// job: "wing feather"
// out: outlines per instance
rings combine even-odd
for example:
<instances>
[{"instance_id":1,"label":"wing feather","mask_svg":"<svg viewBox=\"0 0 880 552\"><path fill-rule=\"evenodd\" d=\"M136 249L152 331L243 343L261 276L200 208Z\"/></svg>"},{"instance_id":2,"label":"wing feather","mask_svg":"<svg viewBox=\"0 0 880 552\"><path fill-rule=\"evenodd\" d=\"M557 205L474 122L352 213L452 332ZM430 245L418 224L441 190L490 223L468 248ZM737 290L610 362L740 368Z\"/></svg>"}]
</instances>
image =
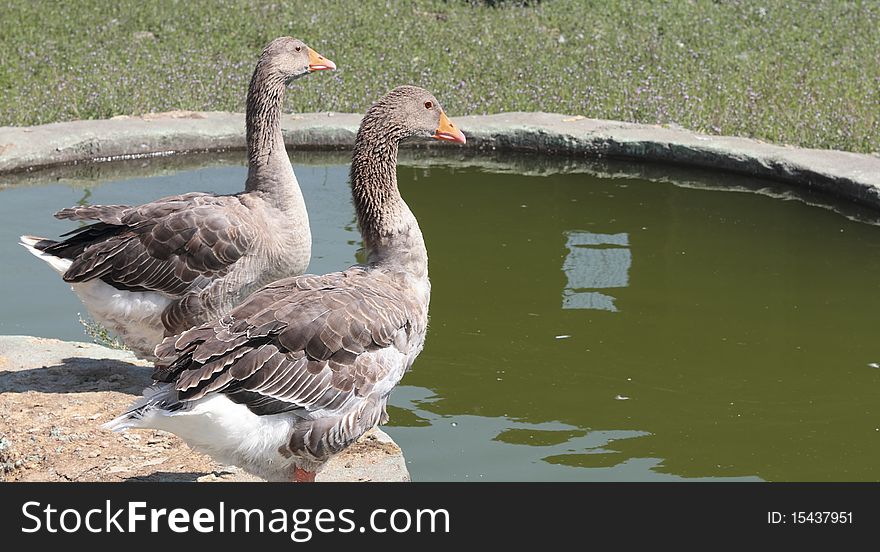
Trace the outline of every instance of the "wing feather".
<instances>
[{"instance_id":1,"label":"wing feather","mask_svg":"<svg viewBox=\"0 0 880 552\"><path fill-rule=\"evenodd\" d=\"M100 278L119 289L141 291L156 291L172 297L181 297L188 292L228 272L233 265L253 248L257 240L257 224L250 210L235 196L217 196L199 193L191 193L162 199L135 207L119 205L75 207L59 211L55 217L72 220L93 220L98 222L73 231L67 239L51 246L51 253L73 260L63 278L69 282L82 282Z\"/></svg>"},{"instance_id":2,"label":"wing feather","mask_svg":"<svg viewBox=\"0 0 880 552\"><path fill-rule=\"evenodd\" d=\"M174 382L183 400L193 400L221 391L260 415L295 410L307 415L316 411L336 411L354 401L363 401L382 381L393 379L381 388L390 390L402 375L401 364L409 349L408 343L426 331L427 305L418 304L398 275L390 275L378 269L355 268L321 277L311 275L289 278L265 287L223 318L166 339L156 350L159 360L153 377L159 381Z\"/></svg>"}]
</instances>

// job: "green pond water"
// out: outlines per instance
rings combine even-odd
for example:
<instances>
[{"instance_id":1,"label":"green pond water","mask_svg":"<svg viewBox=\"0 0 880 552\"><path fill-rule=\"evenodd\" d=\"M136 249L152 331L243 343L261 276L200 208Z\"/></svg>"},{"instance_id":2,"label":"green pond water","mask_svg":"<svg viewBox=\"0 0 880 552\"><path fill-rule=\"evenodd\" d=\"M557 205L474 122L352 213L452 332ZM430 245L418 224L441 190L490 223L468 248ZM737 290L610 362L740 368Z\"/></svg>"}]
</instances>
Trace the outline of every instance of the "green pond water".
<instances>
[{"instance_id":1,"label":"green pond water","mask_svg":"<svg viewBox=\"0 0 880 552\"><path fill-rule=\"evenodd\" d=\"M714 191L625 176L599 177L586 172L551 172L533 176L472 167L423 164L399 167L400 187L427 237L433 291L426 348L393 395L387 432L403 447L414 481L561 480L670 480L709 479L862 481L880 479L880 367L880 227L852 220L831 210L753 193ZM139 203L166 195L195 190L239 192L246 173L238 158L146 176L123 174L95 185L87 176L34 178L0 188L0 256L0 332L86 340L76 314L85 310L58 276L16 244L22 232L53 237L74 227L50 217L55 210L78 203ZM295 166L310 211L314 238L312 273L339 270L355 262L360 243L350 202L344 157Z\"/></svg>"}]
</instances>

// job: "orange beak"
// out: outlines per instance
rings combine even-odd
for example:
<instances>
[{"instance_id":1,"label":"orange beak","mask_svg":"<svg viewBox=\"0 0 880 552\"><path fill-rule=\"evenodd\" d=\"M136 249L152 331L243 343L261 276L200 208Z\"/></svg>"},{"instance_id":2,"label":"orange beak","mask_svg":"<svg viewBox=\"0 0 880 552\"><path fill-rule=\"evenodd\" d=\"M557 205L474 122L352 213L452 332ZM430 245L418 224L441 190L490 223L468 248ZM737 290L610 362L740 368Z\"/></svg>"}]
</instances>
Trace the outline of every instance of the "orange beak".
<instances>
[{"instance_id":1,"label":"orange beak","mask_svg":"<svg viewBox=\"0 0 880 552\"><path fill-rule=\"evenodd\" d=\"M322 56L312 49L307 47L307 50L309 58L309 71L311 72L323 70L335 70L336 66L334 62Z\"/></svg>"},{"instance_id":2,"label":"orange beak","mask_svg":"<svg viewBox=\"0 0 880 552\"><path fill-rule=\"evenodd\" d=\"M449 141L462 144L466 143L465 135L449 120L445 113L441 111L439 126L432 137L439 140Z\"/></svg>"}]
</instances>

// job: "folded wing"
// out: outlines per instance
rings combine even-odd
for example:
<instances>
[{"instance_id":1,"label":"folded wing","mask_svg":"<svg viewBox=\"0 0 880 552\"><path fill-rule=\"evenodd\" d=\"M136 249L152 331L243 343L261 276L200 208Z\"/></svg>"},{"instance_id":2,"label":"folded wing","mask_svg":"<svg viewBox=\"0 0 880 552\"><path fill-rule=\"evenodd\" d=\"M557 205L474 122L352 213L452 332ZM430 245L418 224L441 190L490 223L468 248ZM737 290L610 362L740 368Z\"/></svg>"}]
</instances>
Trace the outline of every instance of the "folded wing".
<instances>
[{"instance_id":1,"label":"folded wing","mask_svg":"<svg viewBox=\"0 0 880 552\"><path fill-rule=\"evenodd\" d=\"M214 196L197 192L166 198L136 207L120 206L89 206L64 209L55 216L64 219L98 221L68 233L66 240L47 246L44 251L73 261L63 278L69 282L81 282L99 278L119 289L135 291L156 291L175 298L224 274L245 255L257 238L251 212L234 196Z\"/></svg>"},{"instance_id":2,"label":"folded wing","mask_svg":"<svg viewBox=\"0 0 880 552\"><path fill-rule=\"evenodd\" d=\"M167 338L156 350L159 359L154 379L175 384L181 402L193 401L212 393L223 393L260 415L292 411L304 417L330 415L352 407L359 401L388 394L415 356L410 349L414 334L424 331L424 307L414 301L394 274L379 274L356 267L343 272L319 276L300 276L279 281L255 293L244 303L218 321L193 328L176 337Z\"/></svg>"}]
</instances>

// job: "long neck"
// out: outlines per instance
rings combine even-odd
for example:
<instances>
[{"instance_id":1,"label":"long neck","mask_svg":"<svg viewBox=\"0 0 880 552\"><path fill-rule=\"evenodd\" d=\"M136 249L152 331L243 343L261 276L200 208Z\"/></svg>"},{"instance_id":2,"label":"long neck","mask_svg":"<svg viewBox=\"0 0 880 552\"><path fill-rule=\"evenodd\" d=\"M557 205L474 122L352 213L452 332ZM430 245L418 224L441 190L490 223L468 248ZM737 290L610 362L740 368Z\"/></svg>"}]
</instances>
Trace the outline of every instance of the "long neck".
<instances>
[{"instance_id":1,"label":"long neck","mask_svg":"<svg viewBox=\"0 0 880 552\"><path fill-rule=\"evenodd\" d=\"M258 192L266 199L282 210L295 211L297 216L308 217L305 213L305 205L285 147L280 122L281 111L286 85L283 75L273 69L270 64L261 59L258 63L248 90L246 112L246 131L248 155L248 175L245 187L246 192Z\"/></svg>"},{"instance_id":2,"label":"long neck","mask_svg":"<svg viewBox=\"0 0 880 552\"><path fill-rule=\"evenodd\" d=\"M356 139L351 169L352 196L368 257L368 262L372 264L398 265L420 278L427 278L427 253L422 234L415 217L400 195L397 185L396 170L399 138L392 129L385 128L370 121L367 114Z\"/></svg>"}]
</instances>

